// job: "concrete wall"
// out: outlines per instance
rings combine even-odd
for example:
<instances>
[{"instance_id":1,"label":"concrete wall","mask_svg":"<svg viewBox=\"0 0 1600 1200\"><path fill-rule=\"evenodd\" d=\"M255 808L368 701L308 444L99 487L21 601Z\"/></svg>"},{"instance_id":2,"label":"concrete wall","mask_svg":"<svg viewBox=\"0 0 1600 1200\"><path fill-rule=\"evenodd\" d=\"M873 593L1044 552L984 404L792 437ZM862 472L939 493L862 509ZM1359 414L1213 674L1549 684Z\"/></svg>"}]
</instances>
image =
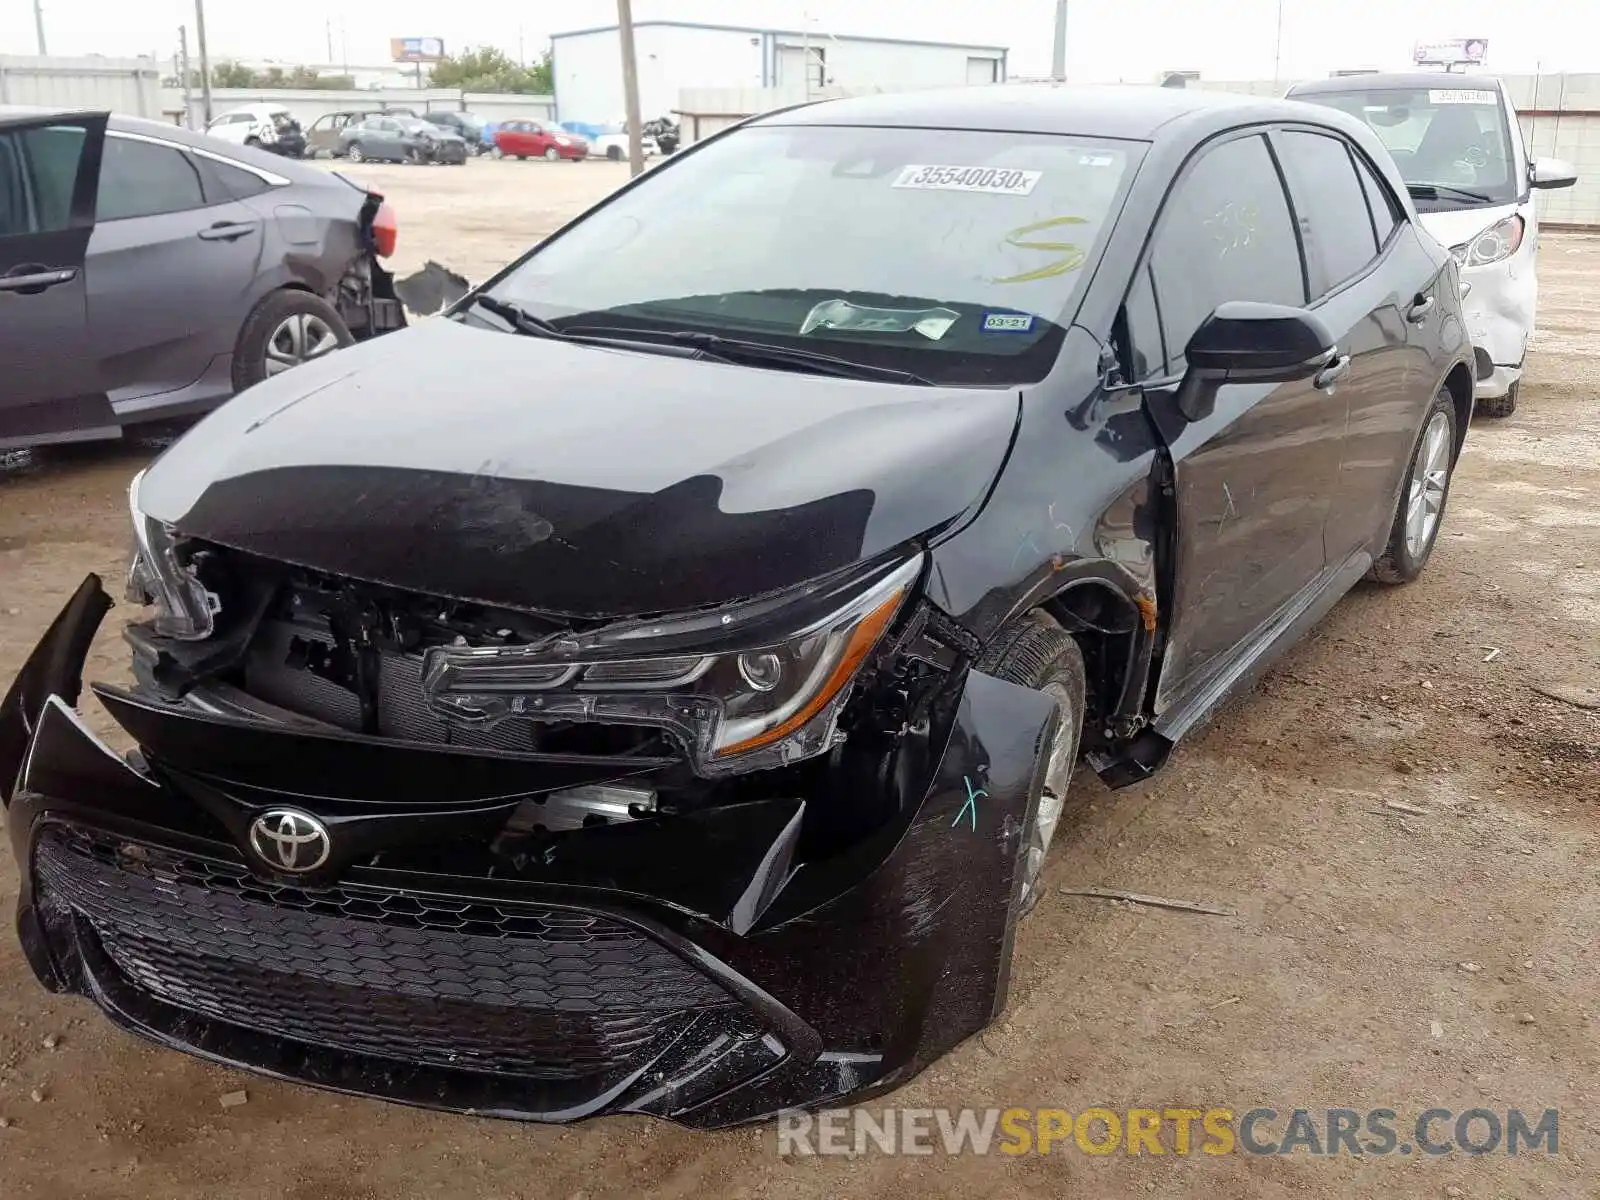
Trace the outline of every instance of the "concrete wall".
<instances>
[{"instance_id":1,"label":"concrete wall","mask_svg":"<svg viewBox=\"0 0 1600 1200\"><path fill-rule=\"evenodd\" d=\"M160 66L151 58L121 59L94 57L74 58L62 57L0 56L0 104L105 110L157 119L161 116Z\"/></svg>"},{"instance_id":2,"label":"concrete wall","mask_svg":"<svg viewBox=\"0 0 1600 1200\"><path fill-rule=\"evenodd\" d=\"M431 110L467 110L494 122L517 118L550 120L555 109L552 96L464 93L451 89L386 88L347 90L240 89L212 89L213 117L247 104L275 104L288 108L305 127L326 113L356 109L409 108L419 113ZM162 89L160 108L174 121L183 110L183 93L177 89ZM195 128L203 127L202 98L197 88L190 95L190 124Z\"/></svg>"}]
</instances>

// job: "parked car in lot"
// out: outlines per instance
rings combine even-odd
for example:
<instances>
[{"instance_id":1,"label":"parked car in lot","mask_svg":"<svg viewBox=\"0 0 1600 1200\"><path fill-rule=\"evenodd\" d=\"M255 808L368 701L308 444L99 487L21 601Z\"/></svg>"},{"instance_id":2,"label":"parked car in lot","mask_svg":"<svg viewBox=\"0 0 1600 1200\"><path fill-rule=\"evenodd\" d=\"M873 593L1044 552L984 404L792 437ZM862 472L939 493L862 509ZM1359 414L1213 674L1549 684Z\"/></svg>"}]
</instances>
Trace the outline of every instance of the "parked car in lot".
<instances>
[{"instance_id":1,"label":"parked car in lot","mask_svg":"<svg viewBox=\"0 0 1600 1200\"><path fill-rule=\"evenodd\" d=\"M207 133L222 140L261 149L289 157L301 158L306 148L306 139L299 122L288 109L277 105L249 105L229 111L214 118L206 128Z\"/></svg>"},{"instance_id":2,"label":"parked car in lot","mask_svg":"<svg viewBox=\"0 0 1600 1200\"><path fill-rule=\"evenodd\" d=\"M418 118L381 114L347 125L340 133L340 154L353 162L372 160L420 164L438 162L461 166L467 158L466 142L453 131Z\"/></svg>"},{"instance_id":3,"label":"parked car in lot","mask_svg":"<svg viewBox=\"0 0 1600 1200\"><path fill-rule=\"evenodd\" d=\"M117 757L74 714L86 648L110 601L93 576L73 595L0 706L0 787L21 879L18 925L30 967L51 989L89 995L118 1023L175 1048L323 1086L431 1106L542 1120L635 1111L713 1127L896 1087L1004 1009L1014 925L1046 888L1042 869L1080 753L1113 788L1139 781L1364 577L1405 583L1429 561L1472 408L1473 354L1462 323L1457 262L1427 234L1382 143L1356 118L1292 102L1159 89L1015 87L841 99L771 113L694 145L544 241L438 319L258 386L208 418L133 482L133 686L92 689L140 752Z\"/></svg>"},{"instance_id":4,"label":"parked car in lot","mask_svg":"<svg viewBox=\"0 0 1600 1200\"><path fill-rule=\"evenodd\" d=\"M57 441L116 436L131 425L203 411L272 374L404 323L380 257L394 249L394 217L380 197L332 174L163 124L122 117L0 107L0 449Z\"/></svg>"},{"instance_id":5,"label":"parked car in lot","mask_svg":"<svg viewBox=\"0 0 1600 1200\"><path fill-rule=\"evenodd\" d=\"M430 111L422 115L424 120L454 132L462 138L469 154L476 156L488 152L492 147L492 141L484 139L484 121L475 114L468 112L446 111Z\"/></svg>"},{"instance_id":6,"label":"parked car in lot","mask_svg":"<svg viewBox=\"0 0 1600 1200\"><path fill-rule=\"evenodd\" d=\"M1514 107L1502 82L1494 77L1433 73L1344 77L1296 85L1289 94L1294 98L1338 108L1368 123L1394 159L1420 215L1422 225L1452 251L1461 267L1467 325L1475 350L1478 412L1504 417L1515 410L1528 346L1536 324L1538 223L1533 190L1572 187L1577 175L1570 164L1553 158L1530 158Z\"/></svg>"},{"instance_id":7,"label":"parked car in lot","mask_svg":"<svg viewBox=\"0 0 1600 1200\"><path fill-rule=\"evenodd\" d=\"M493 134L496 151L499 156L523 159L538 157L551 161L565 160L578 161L585 159L589 152L589 142L581 136L532 120L510 120L500 124Z\"/></svg>"},{"instance_id":8,"label":"parked car in lot","mask_svg":"<svg viewBox=\"0 0 1600 1200\"><path fill-rule=\"evenodd\" d=\"M590 142L590 152L613 161L619 161L627 158L630 153L630 140L626 124L616 124L604 128L600 135ZM641 134L641 149L645 157L659 156L661 149L653 137Z\"/></svg>"},{"instance_id":9,"label":"parked car in lot","mask_svg":"<svg viewBox=\"0 0 1600 1200\"><path fill-rule=\"evenodd\" d=\"M372 116L379 115L380 109L344 111L324 114L313 121L306 132L306 156L313 158L323 155L330 157L340 157L344 152L340 136L345 128L353 124L358 124Z\"/></svg>"}]
</instances>

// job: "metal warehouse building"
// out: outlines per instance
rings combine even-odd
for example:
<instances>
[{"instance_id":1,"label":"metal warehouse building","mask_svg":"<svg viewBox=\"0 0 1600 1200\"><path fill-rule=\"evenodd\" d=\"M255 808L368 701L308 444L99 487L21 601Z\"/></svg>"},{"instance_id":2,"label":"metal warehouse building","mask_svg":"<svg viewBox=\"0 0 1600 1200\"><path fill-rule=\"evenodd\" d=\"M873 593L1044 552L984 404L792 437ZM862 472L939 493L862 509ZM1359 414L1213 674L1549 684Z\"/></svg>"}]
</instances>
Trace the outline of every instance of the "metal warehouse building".
<instances>
[{"instance_id":1,"label":"metal warehouse building","mask_svg":"<svg viewBox=\"0 0 1600 1200\"><path fill-rule=\"evenodd\" d=\"M805 89L808 68L811 89L889 90L1002 82L1007 78L1005 48L785 30L644 20L634 25L641 108L645 120L666 115L676 108L682 88ZM624 110L619 29L615 25L554 34L551 41L558 120L604 123L620 120Z\"/></svg>"}]
</instances>

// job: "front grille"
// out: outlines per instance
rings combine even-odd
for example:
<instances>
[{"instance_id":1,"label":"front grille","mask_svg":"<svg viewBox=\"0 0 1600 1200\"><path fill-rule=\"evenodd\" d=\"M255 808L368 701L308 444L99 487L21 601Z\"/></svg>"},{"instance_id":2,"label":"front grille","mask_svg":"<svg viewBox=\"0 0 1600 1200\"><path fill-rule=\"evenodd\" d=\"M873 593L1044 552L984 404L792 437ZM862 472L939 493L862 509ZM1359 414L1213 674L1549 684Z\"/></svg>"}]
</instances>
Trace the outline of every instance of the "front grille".
<instances>
[{"instance_id":1,"label":"front grille","mask_svg":"<svg viewBox=\"0 0 1600 1200\"><path fill-rule=\"evenodd\" d=\"M241 864L187 854L57 825L40 835L34 864L43 896L73 908L126 979L159 999L193 1013L315 1045L384 1058L549 1080L575 1080L608 1074L653 1053L687 1025L697 1011L732 1003L726 992L653 939L604 916L531 905L463 901L350 883L327 889L300 889L256 880Z\"/></svg>"}]
</instances>

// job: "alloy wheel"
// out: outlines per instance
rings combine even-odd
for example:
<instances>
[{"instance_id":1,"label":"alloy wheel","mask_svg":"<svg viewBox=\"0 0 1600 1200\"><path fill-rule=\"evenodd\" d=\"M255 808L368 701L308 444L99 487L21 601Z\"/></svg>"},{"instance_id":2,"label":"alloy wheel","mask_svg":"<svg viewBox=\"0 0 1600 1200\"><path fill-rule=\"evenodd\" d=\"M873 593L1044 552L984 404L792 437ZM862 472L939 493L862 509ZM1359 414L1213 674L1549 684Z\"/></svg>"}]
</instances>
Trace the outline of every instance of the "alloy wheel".
<instances>
[{"instance_id":1,"label":"alloy wheel","mask_svg":"<svg viewBox=\"0 0 1600 1200\"><path fill-rule=\"evenodd\" d=\"M1449 420L1445 412L1436 412L1426 426L1408 485L1405 535L1407 552L1414 559L1421 559L1436 535L1448 485L1450 470Z\"/></svg>"},{"instance_id":2,"label":"alloy wheel","mask_svg":"<svg viewBox=\"0 0 1600 1200\"><path fill-rule=\"evenodd\" d=\"M346 155L349 161L353 163L360 163L364 161L364 154L359 143L352 143L347 150Z\"/></svg>"},{"instance_id":3,"label":"alloy wheel","mask_svg":"<svg viewBox=\"0 0 1600 1200\"><path fill-rule=\"evenodd\" d=\"M312 314L296 313L285 318L273 331L267 341L264 359L266 373L269 377L325 355L339 348L339 339L329 324L320 317Z\"/></svg>"},{"instance_id":4,"label":"alloy wheel","mask_svg":"<svg viewBox=\"0 0 1600 1200\"><path fill-rule=\"evenodd\" d=\"M1050 748L1043 787L1035 819L1027 833L1023 871L1020 912L1030 912L1037 900L1038 886L1045 859L1062 815L1071 778L1076 768L1079 716L1073 709L1072 697L1062 684L1052 683L1041 690L1056 703L1060 713L1060 721Z\"/></svg>"}]
</instances>

